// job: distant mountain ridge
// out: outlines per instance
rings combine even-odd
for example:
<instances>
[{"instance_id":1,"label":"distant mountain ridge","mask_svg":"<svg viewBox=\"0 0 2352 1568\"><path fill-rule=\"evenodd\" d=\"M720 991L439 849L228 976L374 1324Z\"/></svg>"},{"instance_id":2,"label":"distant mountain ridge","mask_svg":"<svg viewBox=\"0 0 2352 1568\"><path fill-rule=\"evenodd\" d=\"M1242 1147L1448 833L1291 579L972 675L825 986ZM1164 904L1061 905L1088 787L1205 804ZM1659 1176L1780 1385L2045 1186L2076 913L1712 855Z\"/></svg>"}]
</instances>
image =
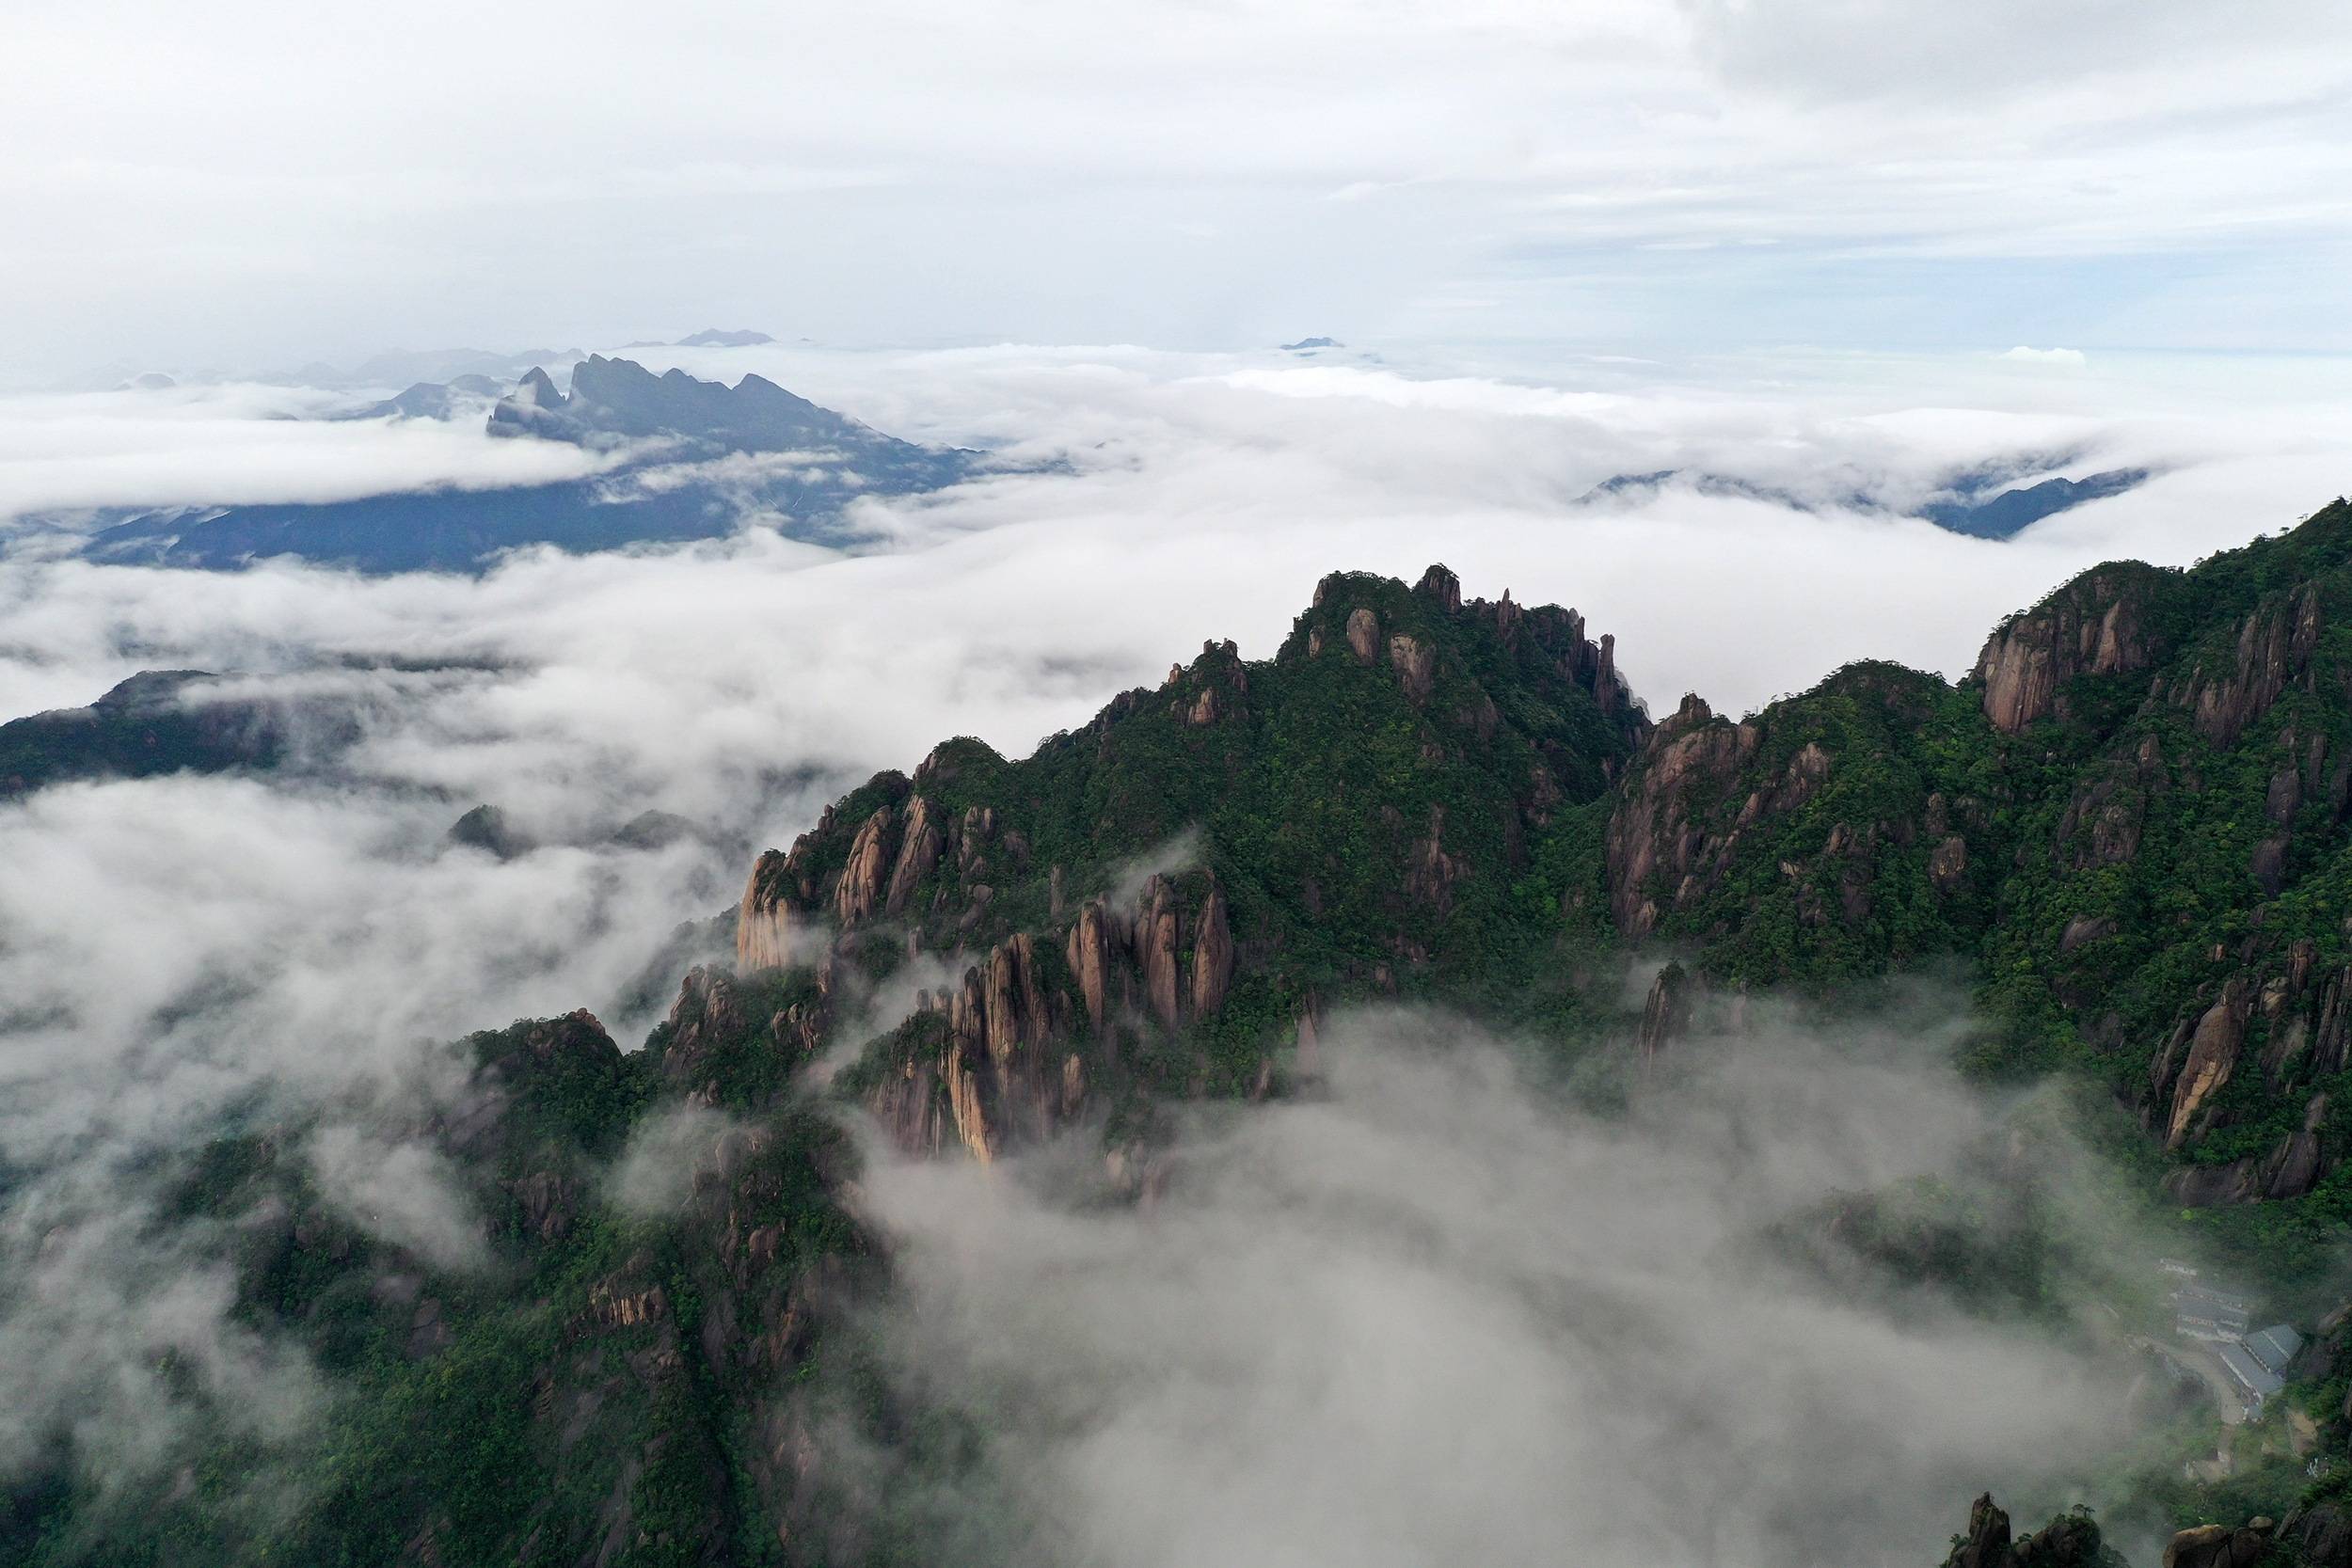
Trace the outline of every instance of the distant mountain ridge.
<instances>
[{"instance_id":1,"label":"distant mountain ridge","mask_svg":"<svg viewBox=\"0 0 2352 1568\"><path fill-rule=\"evenodd\" d=\"M1947 476L1938 499L1916 504L1891 502L1868 489L1853 488L1825 503L1860 511L1892 512L1920 518L1952 532L2003 541L2047 517L2083 503L2126 493L2153 477L2153 470L2133 467L2092 473L2079 480L2053 476L2026 485L2015 483L2038 465L2012 461L1981 466ZM1580 499L1581 504L1654 493L1679 484L1702 496L1753 499L1808 513L1820 510L1825 502L1784 487L1702 470L1673 468L1617 475L1597 485Z\"/></svg>"},{"instance_id":2,"label":"distant mountain ridge","mask_svg":"<svg viewBox=\"0 0 2352 1568\"><path fill-rule=\"evenodd\" d=\"M712 456L729 451L773 453L832 450L863 454L895 464L921 462L926 449L881 434L861 422L801 398L764 377L747 374L731 388L674 369L658 375L630 360L591 356L575 368L569 393L560 392L544 371L533 370L489 412L489 435L560 440L596 449L663 438L682 441Z\"/></svg>"},{"instance_id":3,"label":"distant mountain ridge","mask_svg":"<svg viewBox=\"0 0 2352 1568\"><path fill-rule=\"evenodd\" d=\"M573 553L724 536L753 515L774 518L793 537L829 544L850 536L842 510L859 497L922 493L954 483L971 471L978 454L905 442L798 396L760 376L746 376L731 388L672 370L658 376L634 361L590 355L575 366L568 394L543 367L532 365L488 413L485 429L494 436L560 441L612 455L616 462L594 478L531 485L397 492L332 502L157 509L95 533L84 553L102 562L221 570L280 555L373 573L416 570L479 571L503 550L546 544ZM348 418L437 418L480 400L482 381L462 376L443 386L421 384ZM739 463L715 472L720 460L745 456L771 460L746 471Z\"/></svg>"},{"instance_id":4,"label":"distant mountain ridge","mask_svg":"<svg viewBox=\"0 0 2352 1568\"><path fill-rule=\"evenodd\" d=\"M449 420L487 404L501 396L503 383L485 375L460 374L444 383L414 383L394 397L330 417L339 422L378 419L421 419Z\"/></svg>"}]
</instances>

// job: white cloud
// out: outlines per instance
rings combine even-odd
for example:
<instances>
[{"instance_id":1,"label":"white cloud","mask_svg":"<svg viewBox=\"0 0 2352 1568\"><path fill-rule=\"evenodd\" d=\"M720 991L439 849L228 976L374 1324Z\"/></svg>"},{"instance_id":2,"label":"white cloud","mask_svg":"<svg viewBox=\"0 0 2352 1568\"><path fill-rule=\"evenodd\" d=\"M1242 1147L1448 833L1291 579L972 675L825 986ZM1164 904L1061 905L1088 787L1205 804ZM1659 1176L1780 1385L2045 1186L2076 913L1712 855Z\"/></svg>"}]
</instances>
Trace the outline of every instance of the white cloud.
<instances>
[{"instance_id":1,"label":"white cloud","mask_svg":"<svg viewBox=\"0 0 2352 1568\"><path fill-rule=\"evenodd\" d=\"M183 388L170 393L122 392L0 398L0 528L24 513L103 507L150 507L333 500L394 489L435 487L490 488L577 478L596 471L605 460L564 443L490 439L478 424L415 420L342 422L308 417L350 401L304 389L232 385Z\"/></svg>"},{"instance_id":2,"label":"white cloud","mask_svg":"<svg viewBox=\"0 0 2352 1568\"><path fill-rule=\"evenodd\" d=\"M967 1413L989 1445L969 1509L946 1501L947 1557L997 1560L952 1528L962 1518L1016 1522L1003 1560L1022 1560L1048 1542L1074 1560L1154 1567L1215 1561L1295 1568L1571 1560L1602 1568L1932 1561L1977 1490L2012 1487L2113 1442L2127 1373L2027 1332L1968 1322L1924 1293L1889 1307L1789 1267L1762 1235L1831 1195L1917 1173L1947 1173L1987 1122L1915 1039L1838 1048L1775 1033L1694 1046L1695 1070L1609 1123L1551 1108L1518 1086L1510 1059L1473 1029L1443 1020L1356 1015L1327 1030L1330 1099L1198 1117L1168 1155L1168 1180L1143 1212L1100 1202L1101 1168L1079 1150L1047 1150L999 1167L883 1161L861 1186L897 1247L910 1299L885 1333L886 1364L913 1388Z\"/></svg>"},{"instance_id":3,"label":"white cloud","mask_svg":"<svg viewBox=\"0 0 2352 1568\"><path fill-rule=\"evenodd\" d=\"M450 1159L425 1144L386 1141L357 1128L338 1125L322 1129L310 1138L308 1148L310 1167L327 1203L361 1230L415 1254L437 1269L476 1272L488 1263L489 1250L482 1218L461 1186L461 1178Z\"/></svg>"}]
</instances>

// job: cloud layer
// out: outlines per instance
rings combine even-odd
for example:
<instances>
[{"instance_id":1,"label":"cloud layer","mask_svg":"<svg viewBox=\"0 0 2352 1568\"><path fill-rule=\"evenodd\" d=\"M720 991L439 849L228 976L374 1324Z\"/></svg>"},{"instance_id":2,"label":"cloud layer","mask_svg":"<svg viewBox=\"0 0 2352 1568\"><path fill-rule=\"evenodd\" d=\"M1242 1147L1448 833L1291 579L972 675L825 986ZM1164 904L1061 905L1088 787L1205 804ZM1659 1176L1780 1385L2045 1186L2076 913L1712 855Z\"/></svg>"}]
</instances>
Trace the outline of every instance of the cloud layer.
<instances>
[{"instance_id":1,"label":"cloud layer","mask_svg":"<svg viewBox=\"0 0 2352 1568\"><path fill-rule=\"evenodd\" d=\"M2182 562L2289 522L2342 487L2346 421L2299 384L2220 387L2161 364L2065 373L1991 360L1779 359L1693 369L1599 362L1538 379L1496 367L1036 347L858 356L782 347L669 356L701 373L758 372L898 434L985 445L1052 466L984 479L930 498L861 503L857 550L795 546L760 528L692 548L580 558L525 553L481 578L375 578L278 563L224 575L89 566L41 532L0 557L0 715L84 703L139 668L208 668L233 677L211 695L340 705L355 715L357 741L316 767L275 779L168 779L66 785L0 808L0 1169L7 1173L6 1269L42 1285L0 1306L0 1333L52 1333L46 1307L82 1286L113 1301L108 1354L135 1367L158 1313L193 1337L224 1298L187 1269L140 1270L134 1214L158 1164L241 1105L339 1108L446 1091L430 1042L588 1005L630 1046L649 1022L637 983L680 925L730 906L755 848L787 841L840 789L961 732L1019 754L1216 637L1268 656L1326 571L1453 565L1470 592L1577 605L1654 705L1692 689L1745 709L1867 654L1958 673L1993 622L2081 567L2118 553ZM191 499L226 474L253 497L320 485L479 481L526 448L455 429L290 423L308 395L196 391L158 413L150 394L0 406L0 478L13 507ZM2161 479L1994 546L1836 502L1854 489L1921 495L1949 467L2036 451L2162 468ZM313 1163L364 1224L462 1260L469 1220L446 1207L369 1189L370 1150L328 1142ZM1802 495L1816 511L1668 486L1621 502L1578 504L1609 476L1668 467L1722 472ZM507 862L445 842L451 823L486 800L543 847ZM659 849L629 848L612 832L648 808L682 814L702 832ZM271 1352L214 1323L218 1366L269 1365ZM48 456L42 434L67 416L89 429ZM647 1182L685 1156L665 1145L648 1153Z\"/></svg>"},{"instance_id":2,"label":"cloud layer","mask_svg":"<svg viewBox=\"0 0 2352 1568\"><path fill-rule=\"evenodd\" d=\"M1933 1560L1969 1495L2052 1468L2114 1435L2117 1390L2094 1366L2036 1337L1969 1322L1920 1296L1893 1315L1790 1269L1761 1243L1762 1230L1837 1190L1950 1168L1984 1114L1914 1045L1768 1037L1700 1044L1692 1076L1638 1101L1629 1121L1595 1123L1520 1088L1507 1053L1466 1025L1439 1018L1355 1015L1329 1030L1330 1098L1201 1120L1177 1146L1163 1196L1142 1212L1088 1202L1084 1163L1050 1150L1006 1169L884 1162L866 1184L878 1217L897 1235L909 1300L885 1342L912 1387L966 1411L990 1439L986 1494L944 1513L973 1527L957 1559L1261 1567L1571 1560L1609 1568L1763 1568Z\"/></svg>"}]
</instances>

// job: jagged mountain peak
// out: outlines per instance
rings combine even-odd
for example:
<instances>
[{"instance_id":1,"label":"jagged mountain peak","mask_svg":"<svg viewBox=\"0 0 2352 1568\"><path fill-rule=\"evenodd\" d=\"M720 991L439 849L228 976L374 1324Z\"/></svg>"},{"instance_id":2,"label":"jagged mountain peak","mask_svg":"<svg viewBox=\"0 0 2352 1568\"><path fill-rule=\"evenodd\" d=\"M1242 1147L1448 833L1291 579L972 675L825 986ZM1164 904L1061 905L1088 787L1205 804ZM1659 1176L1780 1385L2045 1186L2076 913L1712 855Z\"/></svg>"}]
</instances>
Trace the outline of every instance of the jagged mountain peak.
<instances>
[{"instance_id":1,"label":"jagged mountain peak","mask_svg":"<svg viewBox=\"0 0 2352 1568\"><path fill-rule=\"evenodd\" d=\"M772 452L818 449L914 455L921 450L876 432L859 421L816 404L756 374L747 374L732 387L701 379L677 367L657 373L633 360L592 355L574 368L569 394L559 394L543 372L533 371L489 416L491 435L530 436L596 446L659 438L675 439L712 451Z\"/></svg>"}]
</instances>

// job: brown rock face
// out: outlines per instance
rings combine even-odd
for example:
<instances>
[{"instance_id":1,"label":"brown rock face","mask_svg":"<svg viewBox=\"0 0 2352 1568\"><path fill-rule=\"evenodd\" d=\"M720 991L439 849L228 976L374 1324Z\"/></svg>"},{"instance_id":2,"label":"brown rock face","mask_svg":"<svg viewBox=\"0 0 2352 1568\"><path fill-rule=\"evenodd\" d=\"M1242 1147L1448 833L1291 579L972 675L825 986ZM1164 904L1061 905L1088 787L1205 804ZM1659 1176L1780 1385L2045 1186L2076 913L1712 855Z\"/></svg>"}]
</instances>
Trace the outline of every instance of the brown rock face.
<instances>
[{"instance_id":1,"label":"brown rock face","mask_svg":"<svg viewBox=\"0 0 2352 1568\"><path fill-rule=\"evenodd\" d=\"M1951 834L1939 841L1930 857L1929 873L1931 883L1939 892L1948 894L1958 889L1965 881L1968 861L1965 840L1957 834Z\"/></svg>"},{"instance_id":2,"label":"brown rock face","mask_svg":"<svg viewBox=\"0 0 2352 1568\"><path fill-rule=\"evenodd\" d=\"M1105 1034L1114 953L1123 953L1126 944L1123 931L1098 899L1084 906L1071 930L1066 952L1070 966L1081 991L1091 1028L1098 1037Z\"/></svg>"},{"instance_id":3,"label":"brown rock face","mask_svg":"<svg viewBox=\"0 0 2352 1568\"><path fill-rule=\"evenodd\" d=\"M1230 931L1225 899L1221 888L1212 885L1200 917L1193 955L1191 1000L1194 1016L1210 1017L1220 1011L1229 988L1234 962L1234 949Z\"/></svg>"},{"instance_id":4,"label":"brown rock face","mask_svg":"<svg viewBox=\"0 0 2352 1568\"><path fill-rule=\"evenodd\" d=\"M744 974L790 964L792 955L792 925L790 911L775 883L785 857L770 849L756 863L739 905L736 937L737 969Z\"/></svg>"},{"instance_id":5,"label":"brown rock face","mask_svg":"<svg viewBox=\"0 0 2352 1568\"><path fill-rule=\"evenodd\" d=\"M1400 683L1409 699L1418 705L1426 701L1434 687L1435 648L1422 643L1412 637L1402 633L1390 637L1388 647L1390 661L1398 673Z\"/></svg>"},{"instance_id":6,"label":"brown rock face","mask_svg":"<svg viewBox=\"0 0 2352 1568\"><path fill-rule=\"evenodd\" d=\"M945 847L945 837L937 812L926 798L918 794L911 799L898 853L888 886L883 911L893 916L905 912L917 887L938 864Z\"/></svg>"},{"instance_id":7,"label":"brown rock face","mask_svg":"<svg viewBox=\"0 0 2352 1568\"><path fill-rule=\"evenodd\" d=\"M2274 1526L2268 1518L2258 1518L2236 1530L2221 1525L2203 1525L2177 1532L2167 1545L2162 1556L2162 1568L2255 1568L2267 1551Z\"/></svg>"},{"instance_id":8,"label":"brown rock face","mask_svg":"<svg viewBox=\"0 0 2352 1568\"><path fill-rule=\"evenodd\" d=\"M1996 728L2010 734L2058 712L2059 689L2078 675L2125 673L2148 668L2155 653L2146 627L2151 600L2142 570L2110 566L2094 569L1994 632L1981 653L1974 673L1984 684L1983 711Z\"/></svg>"},{"instance_id":9,"label":"brown rock face","mask_svg":"<svg viewBox=\"0 0 2352 1568\"><path fill-rule=\"evenodd\" d=\"M1345 628L1347 640L1359 663L1369 664L1373 662L1378 643L1378 624L1374 612L1366 608L1359 608L1350 612Z\"/></svg>"},{"instance_id":10,"label":"brown rock face","mask_svg":"<svg viewBox=\"0 0 2352 1568\"><path fill-rule=\"evenodd\" d=\"M2165 789L2168 777L2160 755L2150 750L2131 768L2107 771L2078 784L2057 830L2052 849L2056 862L2079 871L2133 861L2139 847L2149 794Z\"/></svg>"},{"instance_id":11,"label":"brown rock face","mask_svg":"<svg viewBox=\"0 0 2352 1568\"><path fill-rule=\"evenodd\" d=\"M1439 608L1448 613L1458 611L1462 606L1460 584L1457 576L1442 564L1431 564L1416 585L1416 592L1436 601Z\"/></svg>"},{"instance_id":12,"label":"brown rock face","mask_svg":"<svg viewBox=\"0 0 2352 1568\"><path fill-rule=\"evenodd\" d=\"M950 1135L961 1137L951 1119L941 1116L943 1094L938 1071L929 1063L910 1060L868 1095L866 1103L896 1147L914 1156L935 1157L942 1152Z\"/></svg>"},{"instance_id":13,"label":"brown rock face","mask_svg":"<svg viewBox=\"0 0 2352 1568\"><path fill-rule=\"evenodd\" d=\"M542 1241L555 1241L567 1233L571 1227L579 1196L578 1184L551 1172L540 1170L505 1185L523 1212L529 1229Z\"/></svg>"},{"instance_id":14,"label":"brown rock face","mask_svg":"<svg viewBox=\"0 0 2352 1568\"><path fill-rule=\"evenodd\" d=\"M885 879L890 860L888 841L894 823L894 812L885 805L875 812L859 829L837 883L834 897L835 911L843 926L853 926L882 910L885 895Z\"/></svg>"},{"instance_id":15,"label":"brown rock face","mask_svg":"<svg viewBox=\"0 0 2352 1568\"><path fill-rule=\"evenodd\" d=\"M1664 882L1670 900L1696 891L1699 874L1724 864L1739 830L1721 836L1706 832L1695 818L1705 806L1732 787L1761 737L1754 727L1716 721L1704 702L1692 695L1672 718L1653 731L1610 820L1605 846L1613 914L1620 929L1636 938L1655 930L1661 912L1650 889L1654 880ZM1807 795L1827 770L1828 758L1810 746L1795 759L1784 794ZM1749 804L1759 815L1766 804L1759 800ZM1754 819L1751 811L1742 810L1742 821Z\"/></svg>"},{"instance_id":16,"label":"brown rock face","mask_svg":"<svg viewBox=\"0 0 2352 1568\"><path fill-rule=\"evenodd\" d=\"M1174 889L1165 877L1152 877L1141 895L1136 925L1136 947L1144 976L1146 1000L1152 1014L1164 1028L1174 1030L1181 1022L1178 947L1181 920Z\"/></svg>"},{"instance_id":17,"label":"brown rock face","mask_svg":"<svg viewBox=\"0 0 2352 1568\"><path fill-rule=\"evenodd\" d=\"M1053 1034L1052 1019L1041 994L1032 936L1020 932L991 951L986 991L985 1037L990 1056L999 1064L1009 1063L1024 1046L1041 1044Z\"/></svg>"},{"instance_id":18,"label":"brown rock face","mask_svg":"<svg viewBox=\"0 0 2352 1568\"><path fill-rule=\"evenodd\" d=\"M1070 1046L1085 1033L1108 1043L1139 1002L1152 1021L1170 1030L1223 1010L1238 958L1225 893L1212 880L1197 911L1186 911L1175 882L1163 875L1145 882L1132 923L1098 898L1082 905L1060 938L1069 967L1067 990L1049 981L1036 945L1053 935L1018 931L997 943L952 987L918 997L916 1014L936 1019L945 1041L937 1055L914 1054L867 1093L867 1105L900 1148L928 1155L960 1145L979 1160L996 1159L1009 1147L1042 1138L1086 1112L1094 1059Z\"/></svg>"},{"instance_id":19,"label":"brown rock face","mask_svg":"<svg viewBox=\"0 0 2352 1568\"><path fill-rule=\"evenodd\" d=\"M2301 1196L2311 1191L2335 1168L2321 1136L2327 1105L2326 1095L2313 1095L2307 1104L2303 1125L2262 1155L2246 1157L2223 1165L2186 1166L2171 1173L2164 1181L2168 1194L2185 1207L2205 1207Z\"/></svg>"},{"instance_id":20,"label":"brown rock face","mask_svg":"<svg viewBox=\"0 0 2352 1568\"><path fill-rule=\"evenodd\" d=\"M2323 986L2312 1044L2312 1060L2314 1072L2336 1072L2352 1064L2352 967L2330 977Z\"/></svg>"},{"instance_id":21,"label":"brown rock face","mask_svg":"<svg viewBox=\"0 0 2352 1568\"><path fill-rule=\"evenodd\" d=\"M2171 1111L2168 1120L2167 1148L2176 1149L2185 1141L2195 1114L2230 1078L2242 1050L2249 1002L2245 982L2233 979L2224 989L2222 996L2201 1017L2191 1039L2190 1049L2174 1086Z\"/></svg>"},{"instance_id":22,"label":"brown rock face","mask_svg":"<svg viewBox=\"0 0 2352 1568\"><path fill-rule=\"evenodd\" d=\"M718 968L695 968L685 978L669 1018L669 1037L660 1061L660 1075L691 1101L716 1103L715 1053L744 1026L734 977Z\"/></svg>"},{"instance_id":23,"label":"brown rock face","mask_svg":"<svg viewBox=\"0 0 2352 1568\"><path fill-rule=\"evenodd\" d=\"M2352 1568L2352 1513L2337 1502L2324 1502L2289 1515L2280 1530L2280 1536L2300 1553L2300 1560L2311 1568Z\"/></svg>"},{"instance_id":24,"label":"brown rock face","mask_svg":"<svg viewBox=\"0 0 2352 1568\"><path fill-rule=\"evenodd\" d=\"M972 1158L984 1164L993 1162L1002 1135L992 1118L979 1070L968 1064L966 1053L961 1049L951 1052L944 1062L944 1077L953 1125Z\"/></svg>"},{"instance_id":25,"label":"brown rock face","mask_svg":"<svg viewBox=\"0 0 2352 1568\"><path fill-rule=\"evenodd\" d=\"M2320 610L2316 585L2307 584L2297 592L2274 595L2243 623L2231 664L2210 670L2202 661L2176 691L2175 701L2190 709L2195 728L2215 745L2231 746L2249 722L2267 711L2293 680L2307 672L2320 634Z\"/></svg>"},{"instance_id":26,"label":"brown rock face","mask_svg":"<svg viewBox=\"0 0 2352 1568\"><path fill-rule=\"evenodd\" d=\"M2276 897L2284 886L2289 838L2280 833L2258 843L2249 858L2249 876L2268 895Z\"/></svg>"}]
</instances>

